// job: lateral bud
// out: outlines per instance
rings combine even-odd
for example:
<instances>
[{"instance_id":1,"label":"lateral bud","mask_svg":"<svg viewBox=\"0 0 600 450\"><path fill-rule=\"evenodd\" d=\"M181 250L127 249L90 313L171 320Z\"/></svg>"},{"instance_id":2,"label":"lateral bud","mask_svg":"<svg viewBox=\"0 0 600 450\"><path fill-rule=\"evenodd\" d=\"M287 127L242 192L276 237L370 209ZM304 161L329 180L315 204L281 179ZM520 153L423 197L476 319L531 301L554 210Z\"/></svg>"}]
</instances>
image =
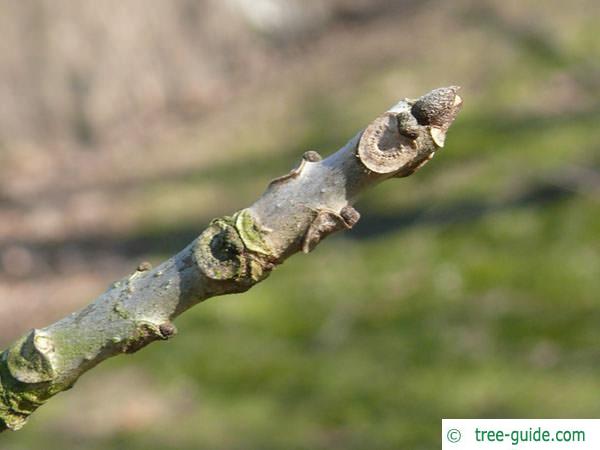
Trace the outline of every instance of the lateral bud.
<instances>
[{"instance_id":1,"label":"lateral bud","mask_svg":"<svg viewBox=\"0 0 600 450\"><path fill-rule=\"evenodd\" d=\"M225 217L213 220L209 226L200 236L194 245L193 254L197 265L204 275L210 279L217 281L226 281L231 280L238 283L240 290L245 290L251 285L265 278L269 273L273 266L274 257L270 248L262 236L269 231L262 227L252 216L249 210L245 209L237 213L232 217Z\"/></svg>"},{"instance_id":2,"label":"lateral bud","mask_svg":"<svg viewBox=\"0 0 600 450\"><path fill-rule=\"evenodd\" d=\"M29 384L34 383L39 383L51 381L56 377L55 369L51 357L55 349L50 336L44 333L42 330L34 329L30 333L19 340L8 350L7 357L7 364L10 374L18 381Z\"/></svg>"},{"instance_id":3,"label":"lateral bud","mask_svg":"<svg viewBox=\"0 0 600 450\"><path fill-rule=\"evenodd\" d=\"M339 214L333 211L325 209L318 210L316 215L309 227L304 237L302 245L302 251L307 254L314 249L319 242L332 233L345 229L350 229L358 222L360 215L356 209L349 205L343 207Z\"/></svg>"},{"instance_id":4,"label":"lateral bud","mask_svg":"<svg viewBox=\"0 0 600 450\"><path fill-rule=\"evenodd\" d=\"M234 226L231 222L231 218L214 219L207 229L198 238L194 248L194 255L197 264L201 271L209 278L215 280L228 280L243 277L245 262L244 249L244 245Z\"/></svg>"},{"instance_id":5,"label":"lateral bud","mask_svg":"<svg viewBox=\"0 0 600 450\"><path fill-rule=\"evenodd\" d=\"M301 160L299 166L293 169L288 173L282 176L278 177L274 179L269 183L269 187L273 186L280 183L299 177L304 169L308 163L316 163L320 162L323 158L318 152L313 150L309 150L304 153Z\"/></svg>"}]
</instances>

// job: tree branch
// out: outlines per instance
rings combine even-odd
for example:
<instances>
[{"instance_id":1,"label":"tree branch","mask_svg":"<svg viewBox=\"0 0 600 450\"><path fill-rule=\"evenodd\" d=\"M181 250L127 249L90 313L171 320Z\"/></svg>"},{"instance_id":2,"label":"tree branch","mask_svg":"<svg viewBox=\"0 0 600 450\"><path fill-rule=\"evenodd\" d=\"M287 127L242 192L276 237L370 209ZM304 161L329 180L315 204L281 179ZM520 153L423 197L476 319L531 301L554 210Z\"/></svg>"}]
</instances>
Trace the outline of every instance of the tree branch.
<instances>
[{"instance_id":1,"label":"tree branch","mask_svg":"<svg viewBox=\"0 0 600 450\"><path fill-rule=\"evenodd\" d=\"M416 100L405 99L376 119L338 151L324 160L314 151L306 152L297 168L271 182L265 192L253 205L230 216L214 219L195 240L179 253L155 268L144 262L133 273L112 285L107 291L86 307L45 328L33 330L12 344L0 357L0 429L19 430L35 410L54 395L71 387L82 374L107 358L122 353L132 353L154 341L169 339L177 332L172 320L193 305L214 296L245 291L268 276L273 268L298 251L309 252L324 238L335 231L352 228L360 214L351 206L360 192L389 178L408 176L424 165L444 143L446 132L460 109L462 101L455 87L437 89Z\"/></svg>"}]
</instances>

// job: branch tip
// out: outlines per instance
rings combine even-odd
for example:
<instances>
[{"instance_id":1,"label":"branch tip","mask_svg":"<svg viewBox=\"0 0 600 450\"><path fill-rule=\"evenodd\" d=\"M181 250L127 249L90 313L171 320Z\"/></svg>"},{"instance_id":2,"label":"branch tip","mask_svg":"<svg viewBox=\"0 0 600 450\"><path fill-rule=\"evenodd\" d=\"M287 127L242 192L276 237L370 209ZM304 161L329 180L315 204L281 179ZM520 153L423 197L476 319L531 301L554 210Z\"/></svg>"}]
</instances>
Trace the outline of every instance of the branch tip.
<instances>
[{"instance_id":1,"label":"branch tip","mask_svg":"<svg viewBox=\"0 0 600 450\"><path fill-rule=\"evenodd\" d=\"M360 139L357 150L357 154L362 163L369 171L379 174L397 177L404 177L413 173L427 162L438 149L444 146L447 131L461 109L463 99L456 93L460 89L457 85L448 87L435 89L415 100L406 99L400 102L367 126Z\"/></svg>"},{"instance_id":2,"label":"branch tip","mask_svg":"<svg viewBox=\"0 0 600 450\"><path fill-rule=\"evenodd\" d=\"M427 163L445 142L446 134L462 105L457 85L434 90L415 100L405 99L377 118L338 151L324 159L315 151L306 151L297 167L287 174L272 181L266 191L254 204L232 215L214 219L193 243L154 269L147 261L139 264L135 272L116 282L90 305L45 328L32 330L12 344L0 356L0 431L21 429L29 416L50 397L73 386L79 376L105 359L121 353L132 353L155 341L168 339L178 332L171 320L193 305L214 296L245 291L268 276L272 269L298 251L309 252L330 234L353 227L361 216L351 205L362 192L388 178L408 176Z\"/></svg>"}]
</instances>

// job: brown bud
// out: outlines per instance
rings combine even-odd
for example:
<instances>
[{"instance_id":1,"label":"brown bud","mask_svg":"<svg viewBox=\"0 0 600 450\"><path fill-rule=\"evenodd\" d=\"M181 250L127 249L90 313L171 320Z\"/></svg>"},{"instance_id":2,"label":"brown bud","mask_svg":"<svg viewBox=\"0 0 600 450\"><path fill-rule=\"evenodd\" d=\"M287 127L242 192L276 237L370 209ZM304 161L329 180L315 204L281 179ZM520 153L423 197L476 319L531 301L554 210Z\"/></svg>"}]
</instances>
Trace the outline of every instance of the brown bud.
<instances>
[{"instance_id":1,"label":"brown bud","mask_svg":"<svg viewBox=\"0 0 600 450\"><path fill-rule=\"evenodd\" d=\"M312 150L308 150L310 151L306 151L303 155L303 159L306 161L311 162L318 162L322 160L322 156L316 151Z\"/></svg>"},{"instance_id":2,"label":"brown bud","mask_svg":"<svg viewBox=\"0 0 600 450\"><path fill-rule=\"evenodd\" d=\"M152 269L152 267L151 263L147 261L143 261L138 265L137 270L139 272L143 272L148 271Z\"/></svg>"},{"instance_id":3,"label":"brown bud","mask_svg":"<svg viewBox=\"0 0 600 450\"><path fill-rule=\"evenodd\" d=\"M344 220L348 228L352 228L356 224L360 218L360 214L355 208L350 205L345 205L340 212L340 215Z\"/></svg>"},{"instance_id":4,"label":"brown bud","mask_svg":"<svg viewBox=\"0 0 600 450\"><path fill-rule=\"evenodd\" d=\"M414 116L421 125L428 125L439 128L445 134L451 124L460 110L462 105L462 98L456 93L460 88L456 86L435 89L419 98L413 105L411 111Z\"/></svg>"},{"instance_id":5,"label":"brown bud","mask_svg":"<svg viewBox=\"0 0 600 450\"><path fill-rule=\"evenodd\" d=\"M175 325L170 322L166 322L159 325L159 330L163 338L164 339L168 339L176 334L177 332Z\"/></svg>"}]
</instances>

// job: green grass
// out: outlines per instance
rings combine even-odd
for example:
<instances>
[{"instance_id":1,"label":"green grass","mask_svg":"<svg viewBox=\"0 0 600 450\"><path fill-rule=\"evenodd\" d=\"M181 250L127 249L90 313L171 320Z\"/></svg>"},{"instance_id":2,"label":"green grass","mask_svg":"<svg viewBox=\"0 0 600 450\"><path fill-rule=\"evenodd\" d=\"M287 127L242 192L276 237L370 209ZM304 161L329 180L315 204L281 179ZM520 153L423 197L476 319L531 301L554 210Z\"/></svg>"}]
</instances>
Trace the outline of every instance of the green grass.
<instances>
[{"instance_id":1,"label":"green grass","mask_svg":"<svg viewBox=\"0 0 600 450\"><path fill-rule=\"evenodd\" d=\"M588 56L574 44L571 55L557 57L530 35L514 65L486 85L486 91L467 99L464 111L449 134L447 147L423 171L407 179L387 182L366 195L358 207L369 225L327 240L308 256L296 256L276 270L269 279L245 294L210 300L188 312L176 322L181 334L170 343L154 345L136 355L107 362L90 376L100 380L122 367L134 365L148 374L159 391L182 391L190 402L187 407L168 411L166 420L98 438L49 433L73 392L47 405L23 432L3 438L6 450L83 448L92 450L115 449L428 449L437 448L442 417L599 417L600 317L600 204L597 193L559 188L551 181L569 165L598 167L599 113L597 94L589 93L593 107L578 111L514 108L530 88ZM353 87L334 93L307 93L305 111L307 125L286 152L211 168L165 184L186 189L214 186L234 203L254 199L269 178L287 170L306 148L332 149L350 137L377 104L388 104L388 94ZM142 232L167 236L179 227L202 226L189 216L167 224L145 223ZM368 231L383 225L377 220L389 223L376 234ZM589 42L589 34L580 32L578 40ZM364 86L377 85L377 79L368 78ZM327 123L341 124L332 131Z\"/></svg>"}]
</instances>

